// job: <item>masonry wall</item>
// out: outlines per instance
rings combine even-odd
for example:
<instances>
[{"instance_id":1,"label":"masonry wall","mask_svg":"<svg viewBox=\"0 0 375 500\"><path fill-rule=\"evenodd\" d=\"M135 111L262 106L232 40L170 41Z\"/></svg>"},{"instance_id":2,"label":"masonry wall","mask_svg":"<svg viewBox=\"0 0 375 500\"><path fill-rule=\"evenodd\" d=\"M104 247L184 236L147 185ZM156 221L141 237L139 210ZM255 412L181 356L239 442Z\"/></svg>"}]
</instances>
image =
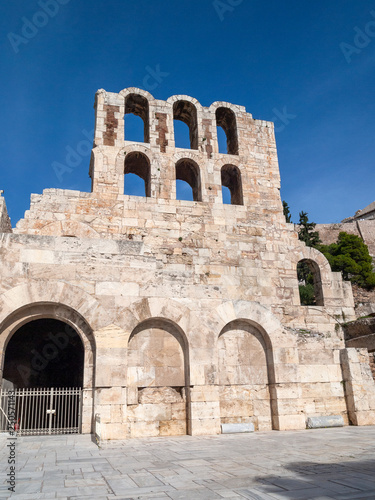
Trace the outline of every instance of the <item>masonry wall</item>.
<instances>
[{"instance_id":1,"label":"masonry wall","mask_svg":"<svg viewBox=\"0 0 375 500\"><path fill-rule=\"evenodd\" d=\"M328 244L335 243L337 240L340 232L346 232L360 237L367 246L368 246L370 255L375 256L375 220L357 220L359 221L331 224L317 224L316 229L319 233L321 239L324 244Z\"/></svg>"},{"instance_id":2,"label":"masonry wall","mask_svg":"<svg viewBox=\"0 0 375 500\"><path fill-rule=\"evenodd\" d=\"M242 107L216 102L206 109L189 96L175 96L163 102L138 89L127 89L117 94L98 91L96 102L96 133L90 168L92 193L52 189L31 197L30 209L11 234L1 234L0 289L0 346L3 360L7 342L21 323L36 317L53 317L69 323L79 333L85 346L83 430L92 431L95 414L99 414L104 438L220 433L222 423L253 423L257 430L305 428L307 417L338 414L349 422L340 362L340 350L346 349L339 321L355 319L351 285L342 281L340 273L332 273L324 256L300 242L293 225L285 223L279 192L280 183L273 124L255 119ZM319 271L320 305L305 307L300 305L296 265L302 260L314 263ZM129 109L143 115L148 128L144 143L130 143L124 139L124 113ZM185 120L192 116L191 149L174 148L173 113ZM147 197L124 195L125 173L136 170L145 181ZM176 201L176 179L185 176L192 186L196 201ZM228 129L229 154L218 153L216 119ZM222 183L237 183L237 191L233 187L232 205L222 204ZM229 130L235 115L236 133ZM222 107L233 111L227 117Z\"/></svg>"},{"instance_id":3,"label":"masonry wall","mask_svg":"<svg viewBox=\"0 0 375 500\"><path fill-rule=\"evenodd\" d=\"M0 194L0 233L5 233L12 232L12 229L10 219L7 210L5 202L5 200Z\"/></svg>"}]
</instances>

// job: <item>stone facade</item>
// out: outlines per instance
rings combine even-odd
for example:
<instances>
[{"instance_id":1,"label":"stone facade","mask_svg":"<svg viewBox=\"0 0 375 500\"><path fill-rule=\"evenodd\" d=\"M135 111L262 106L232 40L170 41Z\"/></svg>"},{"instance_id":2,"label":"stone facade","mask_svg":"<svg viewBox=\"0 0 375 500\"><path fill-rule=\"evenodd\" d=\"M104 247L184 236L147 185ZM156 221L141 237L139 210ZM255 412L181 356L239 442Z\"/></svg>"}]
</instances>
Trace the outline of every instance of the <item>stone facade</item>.
<instances>
[{"instance_id":1,"label":"stone facade","mask_svg":"<svg viewBox=\"0 0 375 500\"><path fill-rule=\"evenodd\" d=\"M7 211L5 200L2 196L2 192L0 192L0 233L7 233L12 232L11 222L9 217Z\"/></svg>"},{"instance_id":2,"label":"stone facade","mask_svg":"<svg viewBox=\"0 0 375 500\"><path fill-rule=\"evenodd\" d=\"M3 370L7 343L20 326L36 318L55 318L72 326L82 339L84 350L84 381L83 432L92 432L96 414L100 415L102 439L188 434L195 435L221 433L221 424L252 423L256 430L305 428L307 417L341 415L345 423L374 424L374 386L366 379L362 385L369 391L367 407L358 406L361 373L356 365L367 363L361 351L346 349L339 321L355 319L351 286L330 270L326 257L299 241L294 225L285 223L279 191L280 181L273 123L254 119L243 107L219 101L206 108L190 96L173 96L164 102L139 89L129 88L117 94L99 90L96 96L96 123L90 170L92 193L47 188L42 195L31 195L31 207L12 232L0 234L0 347ZM301 306L296 269L301 260L313 269L317 306ZM145 126L144 143L127 142L123 118L128 112L142 117ZM138 174L145 182L145 197L124 195L124 184L128 173ZM175 148L174 118L189 125L191 149ZM186 180L192 189L194 201L176 200L176 179ZM227 154L218 153L217 124L223 128L227 137ZM223 204L222 185L230 189L232 204Z\"/></svg>"}]
</instances>

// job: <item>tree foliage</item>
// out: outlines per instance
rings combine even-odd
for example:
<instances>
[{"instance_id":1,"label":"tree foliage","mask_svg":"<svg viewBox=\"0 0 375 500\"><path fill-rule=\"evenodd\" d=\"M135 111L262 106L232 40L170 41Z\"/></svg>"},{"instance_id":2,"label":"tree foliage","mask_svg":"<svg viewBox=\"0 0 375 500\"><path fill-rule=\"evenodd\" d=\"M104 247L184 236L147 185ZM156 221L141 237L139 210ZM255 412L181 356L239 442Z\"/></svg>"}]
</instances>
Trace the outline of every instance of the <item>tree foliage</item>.
<instances>
[{"instance_id":1,"label":"tree foliage","mask_svg":"<svg viewBox=\"0 0 375 500\"><path fill-rule=\"evenodd\" d=\"M337 243L329 245L318 245L317 248L325 255L329 262L333 271L341 271L344 279L349 280L362 287L371 288L375 286L375 275L372 264L372 259L369 254L367 245L363 243L360 237L344 232L340 232Z\"/></svg>"},{"instance_id":2,"label":"tree foliage","mask_svg":"<svg viewBox=\"0 0 375 500\"><path fill-rule=\"evenodd\" d=\"M291 223L291 216L290 209L287 202L285 201L282 202L283 208L283 212L287 223Z\"/></svg>"},{"instance_id":3,"label":"tree foliage","mask_svg":"<svg viewBox=\"0 0 375 500\"><path fill-rule=\"evenodd\" d=\"M299 214L299 228L298 235L300 240L304 242L307 246L312 247L317 247L321 242L318 231L314 231L316 224L308 221L308 213L302 211Z\"/></svg>"}]
</instances>

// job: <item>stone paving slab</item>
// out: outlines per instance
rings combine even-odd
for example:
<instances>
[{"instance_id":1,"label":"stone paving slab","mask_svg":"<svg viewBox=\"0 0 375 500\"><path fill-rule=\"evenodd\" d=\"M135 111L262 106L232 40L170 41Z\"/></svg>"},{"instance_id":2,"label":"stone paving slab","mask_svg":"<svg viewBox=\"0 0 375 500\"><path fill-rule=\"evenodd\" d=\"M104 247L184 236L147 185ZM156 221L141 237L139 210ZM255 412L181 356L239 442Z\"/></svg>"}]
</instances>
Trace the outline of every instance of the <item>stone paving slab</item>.
<instances>
[{"instance_id":1,"label":"stone paving slab","mask_svg":"<svg viewBox=\"0 0 375 500\"><path fill-rule=\"evenodd\" d=\"M187 500L242 499L261 500L375 500L375 426L369 427L351 427L281 432L264 432L193 437L189 436L141 439L105 443L99 449L88 435L39 437L18 437L16 444L16 492L11 494L7 489L8 460L7 435L0 435L0 499L37 500L67 499L124 500L158 499Z\"/></svg>"}]
</instances>

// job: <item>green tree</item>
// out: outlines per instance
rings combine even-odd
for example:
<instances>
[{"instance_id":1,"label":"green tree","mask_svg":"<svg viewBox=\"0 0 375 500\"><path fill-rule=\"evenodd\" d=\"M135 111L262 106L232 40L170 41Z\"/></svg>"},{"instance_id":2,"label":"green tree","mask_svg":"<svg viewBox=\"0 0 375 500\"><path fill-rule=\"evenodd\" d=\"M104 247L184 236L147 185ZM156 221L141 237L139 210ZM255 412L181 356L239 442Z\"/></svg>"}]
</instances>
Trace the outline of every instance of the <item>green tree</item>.
<instances>
[{"instance_id":1,"label":"green tree","mask_svg":"<svg viewBox=\"0 0 375 500\"><path fill-rule=\"evenodd\" d=\"M372 259L369 254L367 245L358 236L349 234L345 232L340 232L337 243L329 245L319 245L318 249L325 255L329 262L333 271L341 271L344 279L349 280L365 288L371 288L375 286L375 274L373 270Z\"/></svg>"},{"instance_id":2,"label":"green tree","mask_svg":"<svg viewBox=\"0 0 375 500\"><path fill-rule=\"evenodd\" d=\"M282 202L283 206L283 212L287 223L291 223L291 216L289 207L287 202L285 201Z\"/></svg>"},{"instance_id":3,"label":"green tree","mask_svg":"<svg viewBox=\"0 0 375 500\"><path fill-rule=\"evenodd\" d=\"M302 211L299 214L299 228L298 235L300 240L305 242L306 245L312 247L317 247L321 242L318 231L314 231L316 224L308 221L308 213Z\"/></svg>"}]
</instances>

